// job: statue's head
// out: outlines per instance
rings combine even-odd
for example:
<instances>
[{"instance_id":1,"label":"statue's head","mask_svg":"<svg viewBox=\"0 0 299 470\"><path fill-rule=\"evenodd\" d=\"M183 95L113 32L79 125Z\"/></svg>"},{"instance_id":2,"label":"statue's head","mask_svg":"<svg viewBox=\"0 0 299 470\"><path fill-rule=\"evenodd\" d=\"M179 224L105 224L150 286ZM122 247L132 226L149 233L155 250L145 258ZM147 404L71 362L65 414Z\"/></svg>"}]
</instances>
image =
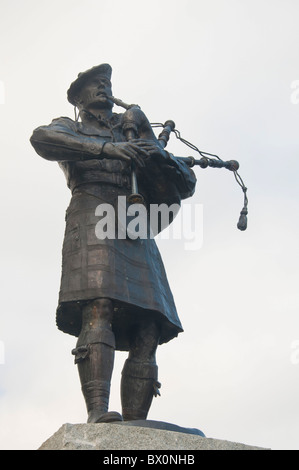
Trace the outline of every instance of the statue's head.
<instances>
[{"instance_id":1,"label":"statue's head","mask_svg":"<svg viewBox=\"0 0 299 470\"><path fill-rule=\"evenodd\" d=\"M111 100L107 99L107 97L112 95L111 83L112 67L108 64L101 64L79 74L76 80L71 84L67 94L68 101L79 109L87 109L91 106L101 108L112 108L113 104Z\"/></svg>"}]
</instances>

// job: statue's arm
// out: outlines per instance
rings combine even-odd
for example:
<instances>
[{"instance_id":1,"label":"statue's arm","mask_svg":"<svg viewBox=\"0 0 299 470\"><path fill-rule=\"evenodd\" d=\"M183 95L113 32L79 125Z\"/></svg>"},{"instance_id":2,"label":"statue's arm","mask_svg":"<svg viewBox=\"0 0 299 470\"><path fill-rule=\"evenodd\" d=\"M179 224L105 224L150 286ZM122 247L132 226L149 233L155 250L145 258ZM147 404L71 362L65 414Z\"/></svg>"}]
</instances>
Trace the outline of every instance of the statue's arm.
<instances>
[{"instance_id":1,"label":"statue's arm","mask_svg":"<svg viewBox=\"0 0 299 470\"><path fill-rule=\"evenodd\" d=\"M107 158L125 160L128 164L133 160L137 166L144 166L144 158L148 156L146 151L140 149L135 145L129 142L108 142L99 136L86 136L79 133L76 126L76 123L69 118L63 118L54 119L49 126L40 126L34 131L30 141L37 153L42 157L51 161L74 161Z\"/></svg>"},{"instance_id":2,"label":"statue's arm","mask_svg":"<svg viewBox=\"0 0 299 470\"><path fill-rule=\"evenodd\" d=\"M101 138L90 136L84 136L77 133L74 121L68 118L59 118L53 120L51 124L47 126L41 126L34 130L30 140L31 144L39 155L44 158L51 161L73 161L97 158L101 155L105 142L100 139Z\"/></svg>"}]
</instances>

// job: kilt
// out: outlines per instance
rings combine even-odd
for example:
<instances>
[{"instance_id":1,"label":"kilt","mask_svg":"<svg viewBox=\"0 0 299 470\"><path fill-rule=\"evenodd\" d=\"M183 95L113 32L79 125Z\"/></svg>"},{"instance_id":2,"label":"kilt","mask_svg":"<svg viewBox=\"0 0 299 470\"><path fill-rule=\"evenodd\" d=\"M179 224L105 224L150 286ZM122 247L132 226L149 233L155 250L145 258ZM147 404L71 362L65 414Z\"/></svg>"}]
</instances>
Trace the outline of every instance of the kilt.
<instances>
[{"instance_id":1,"label":"kilt","mask_svg":"<svg viewBox=\"0 0 299 470\"><path fill-rule=\"evenodd\" d=\"M121 239L99 239L96 235L96 225L99 221L99 217L95 215L96 207L100 204L112 204L116 212L118 196L125 196L130 190L110 184L86 184L75 188L66 215L66 225L62 253L62 271L58 305L56 315L56 321L59 329L77 337L80 333L82 322L82 308L88 301L98 298L108 298L113 301L114 309L113 329L116 340L116 350L128 350L130 346L130 337L137 324L146 317L154 319L160 324L161 330L160 344L167 342L183 331L177 312L164 267L156 242L153 238L139 239L133 240L129 238Z\"/></svg>"}]
</instances>

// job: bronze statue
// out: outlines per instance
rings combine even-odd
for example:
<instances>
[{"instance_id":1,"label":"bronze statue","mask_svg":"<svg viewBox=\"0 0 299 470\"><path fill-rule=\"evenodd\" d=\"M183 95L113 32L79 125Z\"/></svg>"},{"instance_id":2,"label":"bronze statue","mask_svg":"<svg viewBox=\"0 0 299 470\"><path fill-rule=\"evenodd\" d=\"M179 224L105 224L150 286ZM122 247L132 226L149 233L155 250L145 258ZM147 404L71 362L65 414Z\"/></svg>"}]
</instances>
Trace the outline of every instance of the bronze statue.
<instances>
[{"instance_id":1,"label":"bronze statue","mask_svg":"<svg viewBox=\"0 0 299 470\"><path fill-rule=\"evenodd\" d=\"M76 348L72 351L78 368L90 423L146 419L153 397L159 394L158 369L155 356L158 345L169 341L183 331L158 249L152 237L132 239L128 237L100 239L96 237L95 228L99 219L95 214L96 206L109 203L116 207L118 196L126 196L131 202L142 202L147 209L152 204L180 204L181 200L192 196L196 182L195 175L186 163L165 151L153 132L147 118L138 106L129 107L124 113L117 114L112 111L114 103L124 104L112 96L111 81L111 65L102 64L79 74L70 87L67 94L69 102L78 109L81 121L63 117L53 120L50 125L37 128L31 138L31 143L38 154L45 159L58 162L63 171L72 194L70 203L66 213L66 225L62 256L62 276L56 318L58 329L78 337ZM121 383L122 414L108 411L108 405L115 350L129 351L129 355L124 365ZM138 181L138 192L136 201L132 197L134 182Z\"/></svg>"}]
</instances>

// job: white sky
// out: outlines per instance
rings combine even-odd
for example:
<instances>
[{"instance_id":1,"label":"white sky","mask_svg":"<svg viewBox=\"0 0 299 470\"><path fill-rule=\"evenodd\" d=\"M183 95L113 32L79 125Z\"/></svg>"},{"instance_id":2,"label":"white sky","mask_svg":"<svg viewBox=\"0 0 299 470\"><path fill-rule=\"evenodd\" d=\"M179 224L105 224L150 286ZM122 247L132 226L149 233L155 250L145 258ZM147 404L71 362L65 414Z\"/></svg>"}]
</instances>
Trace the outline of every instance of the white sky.
<instances>
[{"instance_id":1,"label":"white sky","mask_svg":"<svg viewBox=\"0 0 299 470\"><path fill-rule=\"evenodd\" d=\"M153 123L173 119L184 137L205 151L216 153L226 160L233 158L241 163L240 173L248 187L249 207L248 230L243 233L235 228L243 202L242 193L231 173L225 170L197 169L198 187L191 204L204 204L203 245L199 251L186 251L182 241L158 242L185 333L158 349L158 361L162 396L154 401L148 418L200 429L208 436L276 449L299 449L299 357L297 353L299 336L298 251L299 222L298 217L298 140L299 106L293 96L292 82L299 79L298 45L299 41L299 4L297 0L167 0L137 1L51 0L0 0L0 91L6 95L0 97L1 153L0 193L1 199L1 285L0 352L4 346L5 358L0 361L0 449L36 449L65 422L86 422L86 412L75 365L70 353L76 339L57 331L55 324L55 312L60 280L61 250L64 228L64 215L70 195L59 167L38 157L28 141L33 129L60 116L73 117L73 109L66 99L66 90L79 72L106 61L113 66L113 94L127 102L138 103ZM118 352L109 408L120 411L119 386L120 373L126 354ZM176 155L195 155L173 137L167 148Z\"/></svg>"}]
</instances>

